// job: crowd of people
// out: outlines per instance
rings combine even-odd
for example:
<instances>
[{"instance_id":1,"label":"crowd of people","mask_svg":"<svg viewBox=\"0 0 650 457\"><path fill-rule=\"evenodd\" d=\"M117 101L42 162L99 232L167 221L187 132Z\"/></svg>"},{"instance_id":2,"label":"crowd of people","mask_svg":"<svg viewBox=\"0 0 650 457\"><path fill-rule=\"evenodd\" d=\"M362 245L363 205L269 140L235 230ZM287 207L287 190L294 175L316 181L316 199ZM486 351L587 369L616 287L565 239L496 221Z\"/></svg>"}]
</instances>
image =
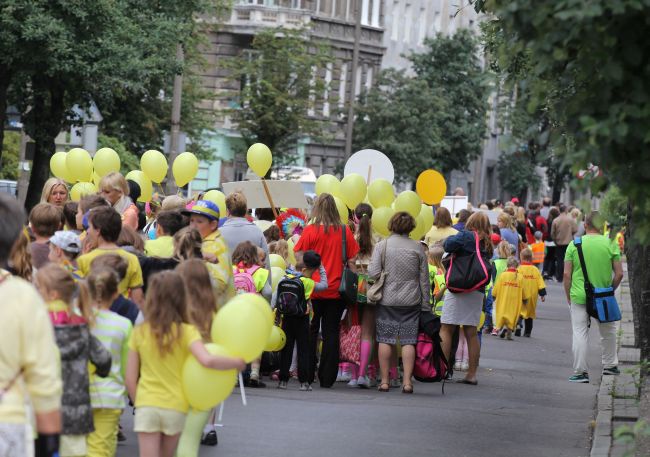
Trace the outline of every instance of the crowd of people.
<instances>
[{"instance_id":1,"label":"crowd of people","mask_svg":"<svg viewBox=\"0 0 650 457\"><path fill-rule=\"evenodd\" d=\"M228 194L224 208L199 196L189 201L177 195L156 197L143 208L136 205L139 190L119 173L110 173L99 182L99 192L71 202L67 184L53 177L44 185L42 201L29 212L26 225L22 209L11 197L0 195L0 318L7 324L1 338L0 456L25 456L31 441L28 410L34 412L36 432L35 449L38 456L115 456L121 412L132 403L141 456L197 455L199 444L217 444L213 412L193 411L184 397L181 378L182 364L191 353L203 367L244 371L243 385L261 389L276 381L279 389L288 389L296 377L300 391L311 392L313 383L329 389L339 382L361 389L376 387L382 394L398 387L404 395L414 393L413 374L422 312L440 316L442 351L451 366L447 377L462 371L456 382L476 386L482 336L490 334L510 341L515 336L531 337L538 299L545 300L545 280L565 281L574 331L575 383L588 379L585 357L587 320L576 305L584 304L573 237L583 235L589 256L606 249L612 268L588 273L602 283L614 273L619 284L620 250L600 239L594 213L582 221L580 210L546 200L523 207L516 198L506 204L490 202L452 214L444 207L435 208L434 226L421 241L409 238L417 221L407 212L396 212L388 224L391 235L383 239L372 229L373 208L365 202L349 212L349 221L342 221L334 197L325 193L317 198L308 216L299 209L282 210L278 218L270 208L251 211L242 192ZM214 314L238 293L260 293L276 311L276 324L283 328L288 343L278 353L266 353L248 365L239 358L215 355L206 350ZM470 291L447 290L446 281L449 259L475 255L488 270L489 280ZM616 358L608 348L602 357L605 368L615 375ZM350 273L355 273L354 297L345 292ZM371 300L375 283L381 283L381 299ZM604 341L613 339L612 328L601 326ZM284 268L278 272L272 259L281 259Z\"/></svg>"}]
</instances>

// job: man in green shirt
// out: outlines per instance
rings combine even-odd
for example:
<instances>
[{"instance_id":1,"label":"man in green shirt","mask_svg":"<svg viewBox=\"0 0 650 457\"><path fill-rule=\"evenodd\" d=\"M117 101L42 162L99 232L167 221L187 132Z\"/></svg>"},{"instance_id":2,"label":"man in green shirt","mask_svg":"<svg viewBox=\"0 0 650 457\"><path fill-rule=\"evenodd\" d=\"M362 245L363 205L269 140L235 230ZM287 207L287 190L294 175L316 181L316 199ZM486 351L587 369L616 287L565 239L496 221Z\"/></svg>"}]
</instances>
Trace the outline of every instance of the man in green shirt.
<instances>
[{"instance_id":1,"label":"man in green shirt","mask_svg":"<svg viewBox=\"0 0 650 457\"><path fill-rule=\"evenodd\" d=\"M575 243L571 242L567 248L564 260L564 287L571 314L573 333L573 342L572 346L574 375L569 378L570 382L589 383L587 359L588 337L590 318L586 310L586 294L584 286L584 277ZM598 221L601 217L597 211L592 211L585 219L586 234L582 238L582 248L588 275L591 283L594 287L618 287L623 277L623 272L618 245L602 235L602 227L598 227ZM603 375L614 375L619 374L616 347L616 334L617 326L616 322L598 324L601 340Z\"/></svg>"}]
</instances>

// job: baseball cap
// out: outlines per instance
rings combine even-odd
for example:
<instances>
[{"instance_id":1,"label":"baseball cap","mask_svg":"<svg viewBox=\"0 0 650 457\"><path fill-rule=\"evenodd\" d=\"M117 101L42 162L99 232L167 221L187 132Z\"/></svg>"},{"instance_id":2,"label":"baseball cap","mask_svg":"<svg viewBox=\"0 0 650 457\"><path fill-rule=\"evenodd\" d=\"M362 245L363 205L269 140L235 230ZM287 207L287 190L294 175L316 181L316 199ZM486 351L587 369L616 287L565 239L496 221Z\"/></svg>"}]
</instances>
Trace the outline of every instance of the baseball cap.
<instances>
[{"instance_id":1,"label":"baseball cap","mask_svg":"<svg viewBox=\"0 0 650 457\"><path fill-rule=\"evenodd\" d=\"M497 244L501 242L501 238L499 234L493 233L491 235L491 241L493 244Z\"/></svg>"},{"instance_id":2,"label":"baseball cap","mask_svg":"<svg viewBox=\"0 0 650 457\"><path fill-rule=\"evenodd\" d=\"M56 231L54 235L50 238L49 242L67 252L74 253L79 253L81 250L81 242L79 236L75 233L71 231Z\"/></svg>"},{"instance_id":3,"label":"baseball cap","mask_svg":"<svg viewBox=\"0 0 650 457\"><path fill-rule=\"evenodd\" d=\"M315 269L320 267L321 263L321 256L313 250L309 250L304 252L303 257L303 262L307 268L311 268Z\"/></svg>"},{"instance_id":4,"label":"baseball cap","mask_svg":"<svg viewBox=\"0 0 650 457\"><path fill-rule=\"evenodd\" d=\"M182 214L188 215L195 214L204 216L213 221L215 220L218 221L220 214L220 210L218 206L214 203L210 201L206 200L199 200L190 208L183 211L182 210Z\"/></svg>"},{"instance_id":5,"label":"baseball cap","mask_svg":"<svg viewBox=\"0 0 650 457\"><path fill-rule=\"evenodd\" d=\"M517 197L513 197L511 200L511 202L515 204L519 204L519 199Z\"/></svg>"}]
</instances>

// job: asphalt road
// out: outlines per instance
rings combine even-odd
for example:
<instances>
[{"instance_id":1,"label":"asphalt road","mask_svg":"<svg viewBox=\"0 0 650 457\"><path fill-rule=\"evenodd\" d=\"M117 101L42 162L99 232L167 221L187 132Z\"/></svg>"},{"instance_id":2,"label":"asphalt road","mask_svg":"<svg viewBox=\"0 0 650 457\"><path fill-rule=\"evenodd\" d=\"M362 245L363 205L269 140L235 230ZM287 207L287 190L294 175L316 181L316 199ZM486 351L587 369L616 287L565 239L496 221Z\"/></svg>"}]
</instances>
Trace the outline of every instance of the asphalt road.
<instances>
[{"instance_id":1,"label":"asphalt road","mask_svg":"<svg viewBox=\"0 0 650 457\"><path fill-rule=\"evenodd\" d=\"M264 457L306 455L310 457L359 456L385 457L482 456L520 455L530 457L589 456L590 424L594 416L595 398L600 379L600 357L597 330L591 329L589 361L592 368L590 384L571 384L566 379L572 374L571 330L568 310L560 284L547 284L549 299L539 305L532 338L518 338L508 341L484 334L478 386L447 383L442 396L440 384L414 384L415 395L403 395L397 388L388 393L348 388L345 384L338 384L332 389L321 389L315 385L313 392L299 392L296 381L290 383L288 391L278 391L272 381L267 389L246 389L248 406L243 407L238 390L226 401L218 447L201 447L201 456ZM118 447L118 457L137 456L137 438L132 432L132 417L129 410L121 420L128 439Z\"/></svg>"}]
</instances>

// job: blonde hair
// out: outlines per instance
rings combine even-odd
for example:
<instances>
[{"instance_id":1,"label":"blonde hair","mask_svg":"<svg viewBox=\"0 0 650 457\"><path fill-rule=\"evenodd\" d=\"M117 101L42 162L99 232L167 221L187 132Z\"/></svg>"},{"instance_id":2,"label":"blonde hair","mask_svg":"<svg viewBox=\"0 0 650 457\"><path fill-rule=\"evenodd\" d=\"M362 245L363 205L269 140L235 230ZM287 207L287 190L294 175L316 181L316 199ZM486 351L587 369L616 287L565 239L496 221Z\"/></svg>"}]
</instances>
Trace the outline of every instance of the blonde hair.
<instances>
[{"instance_id":1,"label":"blonde hair","mask_svg":"<svg viewBox=\"0 0 650 457\"><path fill-rule=\"evenodd\" d=\"M69 197L69 190L67 184L63 180L53 177L48 179L45 183L43 187L40 203L49 203L49 198L54 188L58 186L63 186Z\"/></svg>"},{"instance_id":2,"label":"blonde hair","mask_svg":"<svg viewBox=\"0 0 650 457\"><path fill-rule=\"evenodd\" d=\"M445 269L442 263L442 258L445 252L443 246L437 243L429 247L428 252L428 259L431 264L436 267L445 271Z\"/></svg>"},{"instance_id":3,"label":"blonde hair","mask_svg":"<svg viewBox=\"0 0 650 457\"><path fill-rule=\"evenodd\" d=\"M32 280L33 270L31 254L29 247L30 241L26 229L23 229L13 245L8 260L10 265L14 271L16 276L31 282Z\"/></svg>"},{"instance_id":4,"label":"blonde hair","mask_svg":"<svg viewBox=\"0 0 650 457\"><path fill-rule=\"evenodd\" d=\"M312 214L313 224L319 225L323 225L326 234L331 226L338 227L341 225L341 221L336 202L333 196L327 193L323 193L317 197L312 210Z\"/></svg>"},{"instance_id":5,"label":"blonde hair","mask_svg":"<svg viewBox=\"0 0 650 457\"><path fill-rule=\"evenodd\" d=\"M58 295L59 299L68 305L71 313L76 292L79 292L76 303L82 317L92 326L94 323L94 315L91 308L88 286L82 281L77 285L71 273L58 264L49 263L37 271L35 279L35 283L37 288L46 299L49 293L54 292Z\"/></svg>"},{"instance_id":6,"label":"blonde hair","mask_svg":"<svg viewBox=\"0 0 650 457\"><path fill-rule=\"evenodd\" d=\"M169 195L163 199L161 206L162 211L183 210L185 209L187 203L185 199L178 195Z\"/></svg>"},{"instance_id":7,"label":"blonde hair","mask_svg":"<svg viewBox=\"0 0 650 457\"><path fill-rule=\"evenodd\" d=\"M531 262L533 258L533 254L531 249L527 247L520 252L520 257L522 261L524 261Z\"/></svg>"},{"instance_id":8,"label":"blonde hair","mask_svg":"<svg viewBox=\"0 0 650 457\"><path fill-rule=\"evenodd\" d=\"M508 242L504 240L499 243L497 247L497 254L500 259L506 259L512 255L512 250L511 246Z\"/></svg>"},{"instance_id":9,"label":"blonde hair","mask_svg":"<svg viewBox=\"0 0 650 457\"><path fill-rule=\"evenodd\" d=\"M114 269L107 267L101 267L97 268L91 268L91 271L85 279L86 284L88 287L90 297L95 303L104 304L111 302L113 298L118 291L119 279L118 273Z\"/></svg>"},{"instance_id":10,"label":"blonde hair","mask_svg":"<svg viewBox=\"0 0 650 457\"><path fill-rule=\"evenodd\" d=\"M582 214L579 208L574 208L570 211L570 215L575 219L578 221L580 221L582 217Z\"/></svg>"},{"instance_id":11,"label":"blonde hair","mask_svg":"<svg viewBox=\"0 0 650 457\"><path fill-rule=\"evenodd\" d=\"M120 191L125 196L129 196L129 189L128 184L126 180L123 175L118 172L111 172L102 178L98 186L100 191L104 189L108 188Z\"/></svg>"},{"instance_id":12,"label":"blonde hair","mask_svg":"<svg viewBox=\"0 0 650 457\"><path fill-rule=\"evenodd\" d=\"M180 261L195 258L202 258L202 239L200 234L196 228L186 227L177 232L173 237L174 253L174 258Z\"/></svg>"},{"instance_id":13,"label":"blonde hair","mask_svg":"<svg viewBox=\"0 0 650 457\"><path fill-rule=\"evenodd\" d=\"M175 271L163 271L150 276L143 312L150 331L155 340L160 355L164 356L172 351L175 344L182 336L182 324L187 322L186 291L184 282L180 274Z\"/></svg>"},{"instance_id":14,"label":"blonde hair","mask_svg":"<svg viewBox=\"0 0 650 457\"><path fill-rule=\"evenodd\" d=\"M175 270L180 274L185 286L187 298L187 312L190 323L197 327L202 337L206 341L211 341L210 331L212 322L214 315L217 311L217 305L209 272L203 260L199 259L191 259L180 263Z\"/></svg>"},{"instance_id":15,"label":"blonde hair","mask_svg":"<svg viewBox=\"0 0 650 457\"><path fill-rule=\"evenodd\" d=\"M517 207L516 214L516 218L517 222L524 223L525 225L526 221L526 212L524 207Z\"/></svg>"},{"instance_id":16,"label":"blonde hair","mask_svg":"<svg viewBox=\"0 0 650 457\"><path fill-rule=\"evenodd\" d=\"M515 268L515 269L519 266L519 262L517 260L514 256L511 256L507 258L507 268Z\"/></svg>"},{"instance_id":17,"label":"blonde hair","mask_svg":"<svg viewBox=\"0 0 650 457\"><path fill-rule=\"evenodd\" d=\"M276 254L280 256L288 263L289 261L289 248L288 243L285 239L280 239L280 240L273 242L269 244L269 254Z\"/></svg>"},{"instance_id":18,"label":"blonde hair","mask_svg":"<svg viewBox=\"0 0 650 457\"><path fill-rule=\"evenodd\" d=\"M514 217L504 210L504 211L498 214L497 220L503 224L504 224L504 227L513 230L515 230Z\"/></svg>"}]
</instances>

